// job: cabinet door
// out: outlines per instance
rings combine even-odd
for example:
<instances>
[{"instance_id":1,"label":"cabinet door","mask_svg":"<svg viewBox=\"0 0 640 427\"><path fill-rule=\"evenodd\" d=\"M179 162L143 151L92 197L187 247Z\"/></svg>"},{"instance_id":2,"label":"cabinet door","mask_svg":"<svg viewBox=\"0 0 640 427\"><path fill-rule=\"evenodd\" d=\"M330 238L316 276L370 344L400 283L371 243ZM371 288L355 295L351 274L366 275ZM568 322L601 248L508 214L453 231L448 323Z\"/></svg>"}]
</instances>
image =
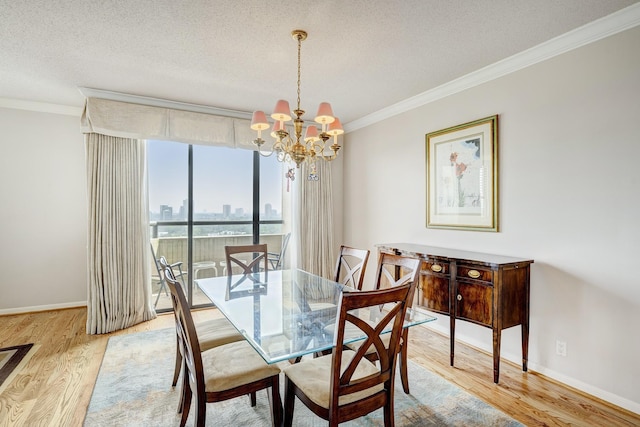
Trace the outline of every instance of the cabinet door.
<instances>
[{"instance_id":1,"label":"cabinet door","mask_svg":"<svg viewBox=\"0 0 640 427\"><path fill-rule=\"evenodd\" d=\"M462 281L458 281L458 291L455 302L456 306L456 317L462 319L468 320L477 323L488 326L492 326L492 308L493 288L492 286L479 283L474 283Z\"/></svg>"},{"instance_id":2,"label":"cabinet door","mask_svg":"<svg viewBox=\"0 0 640 427\"><path fill-rule=\"evenodd\" d=\"M420 288L418 304L425 307L428 310L444 314L449 314L450 288L449 264L445 262L431 261L425 261L423 264L420 279Z\"/></svg>"}]
</instances>

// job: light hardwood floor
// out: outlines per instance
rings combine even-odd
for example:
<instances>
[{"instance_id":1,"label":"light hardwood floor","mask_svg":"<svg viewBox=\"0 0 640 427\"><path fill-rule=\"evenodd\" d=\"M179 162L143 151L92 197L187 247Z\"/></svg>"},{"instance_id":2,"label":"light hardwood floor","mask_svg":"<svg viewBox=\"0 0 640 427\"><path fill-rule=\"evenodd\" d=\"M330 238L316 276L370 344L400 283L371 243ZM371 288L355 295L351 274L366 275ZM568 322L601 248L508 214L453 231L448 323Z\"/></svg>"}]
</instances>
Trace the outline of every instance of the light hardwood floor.
<instances>
[{"instance_id":1,"label":"light hardwood floor","mask_svg":"<svg viewBox=\"0 0 640 427\"><path fill-rule=\"evenodd\" d=\"M62 310L0 317L0 348L32 342L40 346L31 359L0 396L0 426L81 426L83 421L109 336L162 328L173 327L173 314L163 315L153 320L116 333L96 336L85 334L86 308ZM640 426L640 416L616 407L532 372L522 373L519 367L505 361L501 363L500 385L492 382L491 355L459 343L456 348L456 368L449 367L448 338L423 327L414 327L410 334L409 355L411 359L465 389L491 405L500 409L527 426ZM194 311L194 319L198 321L221 316L216 309Z\"/></svg>"}]
</instances>

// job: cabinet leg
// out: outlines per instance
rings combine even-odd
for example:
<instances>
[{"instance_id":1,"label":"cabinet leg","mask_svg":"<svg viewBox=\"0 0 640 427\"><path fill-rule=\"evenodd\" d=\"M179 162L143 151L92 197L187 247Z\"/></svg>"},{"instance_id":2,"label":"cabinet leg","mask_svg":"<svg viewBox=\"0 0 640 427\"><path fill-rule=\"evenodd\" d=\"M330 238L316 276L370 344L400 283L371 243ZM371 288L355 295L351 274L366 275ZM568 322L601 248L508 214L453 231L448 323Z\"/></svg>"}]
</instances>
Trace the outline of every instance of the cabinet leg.
<instances>
[{"instance_id":1,"label":"cabinet leg","mask_svg":"<svg viewBox=\"0 0 640 427\"><path fill-rule=\"evenodd\" d=\"M500 356L501 334L501 330L497 328L493 330L493 369L494 383L498 384L499 378Z\"/></svg>"},{"instance_id":2,"label":"cabinet leg","mask_svg":"<svg viewBox=\"0 0 640 427\"><path fill-rule=\"evenodd\" d=\"M454 366L454 358L455 336L455 319L452 315L450 318L450 366Z\"/></svg>"},{"instance_id":3,"label":"cabinet leg","mask_svg":"<svg viewBox=\"0 0 640 427\"><path fill-rule=\"evenodd\" d=\"M522 338L522 358L523 372L527 372L528 368L527 363L528 365L528 336L529 338L528 324L523 323L521 326Z\"/></svg>"}]
</instances>

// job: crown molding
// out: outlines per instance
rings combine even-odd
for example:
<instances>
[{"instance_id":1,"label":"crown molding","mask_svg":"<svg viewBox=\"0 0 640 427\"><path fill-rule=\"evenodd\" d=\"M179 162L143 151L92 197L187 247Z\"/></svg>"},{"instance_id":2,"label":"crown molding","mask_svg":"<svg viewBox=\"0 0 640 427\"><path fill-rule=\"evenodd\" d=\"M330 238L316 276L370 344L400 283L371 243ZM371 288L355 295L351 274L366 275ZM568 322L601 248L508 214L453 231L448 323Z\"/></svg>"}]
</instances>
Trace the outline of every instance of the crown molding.
<instances>
[{"instance_id":1,"label":"crown molding","mask_svg":"<svg viewBox=\"0 0 640 427\"><path fill-rule=\"evenodd\" d=\"M351 132L444 98L533 65L559 55L618 33L640 25L640 2L628 7L526 50L432 89L350 122L344 125L345 132Z\"/></svg>"},{"instance_id":2,"label":"crown molding","mask_svg":"<svg viewBox=\"0 0 640 427\"><path fill-rule=\"evenodd\" d=\"M97 98L110 100L172 109L209 114L220 116L243 119L251 119L253 113L236 110L227 109L197 104L193 104L150 97L129 94L93 88L79 87L78 89L85 98Z\"/></svg>"},{"instance_id":3,"label":"crown molding","mask_svg":"<svg viewBox=\"0 0 640 427\"><path fill-rule=\"evenodd\" d=\"M7 98L0 98L0 108L6 108L30 111L41 112L80 117L82 113L83 108L56 104L52 104L48 103L15 99Z\"/></svg>"}]
</instances>

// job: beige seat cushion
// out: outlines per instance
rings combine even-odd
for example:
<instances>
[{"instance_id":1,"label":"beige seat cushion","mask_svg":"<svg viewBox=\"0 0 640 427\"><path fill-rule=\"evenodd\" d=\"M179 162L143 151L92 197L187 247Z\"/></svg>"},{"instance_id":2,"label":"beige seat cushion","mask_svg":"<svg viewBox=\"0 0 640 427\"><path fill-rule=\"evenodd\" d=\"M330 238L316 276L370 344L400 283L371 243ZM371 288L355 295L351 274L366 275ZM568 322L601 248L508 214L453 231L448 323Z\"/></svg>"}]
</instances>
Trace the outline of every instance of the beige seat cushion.
<instances>
[{"instance_id":1,"label":"beige seat cushion","mask_svg":"<svg viewBox=\"0 0 640 427\"><path fill-rule=\"evenodd\" d=\"M308 304L311 311L316 311L330 309L334 309L336 306L336 304L328 302L323 302L313 303L313 302Z\"/></svg>"},{"instance_id":2,"label":"beige seat cushion","mask_svg":"<svg viewBox=\"0 0 640 427\"><path fill-rule=\"evenodd\" d=\"M205 351L215 347L234 342L244 340L244 338L228 320L223 318L206 321L196 324L196 331L200 345L201 351Z\"/></svg>"},{"instance_id":3,"label":"beige seat cushion","mask_svg":"<svg viewBox=\"0 0 640 427\"><path fill-rule=\"evenodd\" d=\"M227 390L281 373L277 364L269 365L264 360L248 342L243 340L219 346L203 352L202 355L205 379L205 388L207 392L213 391L217 392Z\"/></svg>"},{"instance_id":4,"label":"beige seat cushion","mask_svg":"<svg viewBox=\"0 0 640 427\"><path fill-rule=\"evenodd\" d=\"M332 369L332 355L328 355L317 358L303 361L299 363L285 367L283 371L288 378L292 381L315 403L320 406L328 409L330 401L330 381ZM339 401L339 405L344 405L364 398L383 390L383 385L381 384L369 389L341 397ZM358 366L353 376L353 379L359 379L379 372L379 369L372 363L365 359L363 359ZM347 350L342 353L342 367L346 368L347 364L354 357L355 352Z\"/></svg>"}]
</instances>

